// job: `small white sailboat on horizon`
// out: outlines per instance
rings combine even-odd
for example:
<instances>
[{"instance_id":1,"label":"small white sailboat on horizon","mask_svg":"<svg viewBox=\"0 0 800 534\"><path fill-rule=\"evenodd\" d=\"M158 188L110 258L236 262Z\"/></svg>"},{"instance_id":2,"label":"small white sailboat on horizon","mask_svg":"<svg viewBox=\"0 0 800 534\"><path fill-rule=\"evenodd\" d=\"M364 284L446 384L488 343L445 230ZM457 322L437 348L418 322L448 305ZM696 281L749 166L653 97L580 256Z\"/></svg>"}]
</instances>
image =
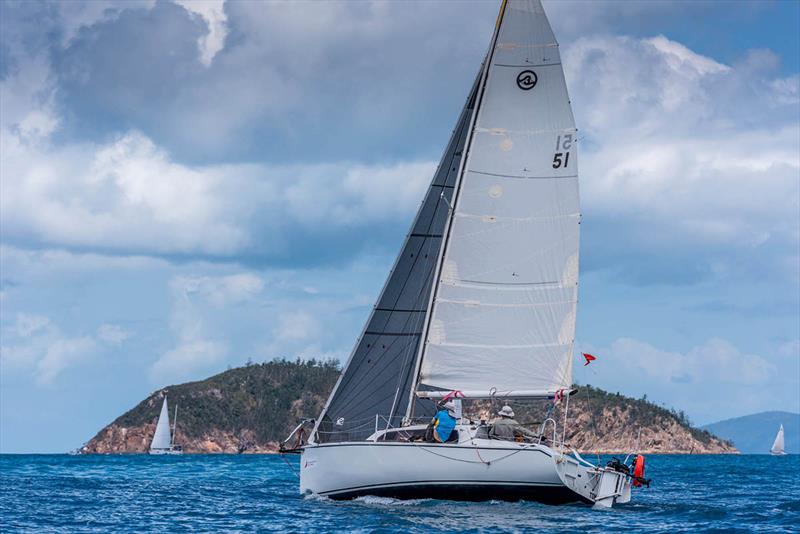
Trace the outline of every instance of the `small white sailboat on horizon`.
<instances>
[{"instance_id":1,"label":"small white sailboat on horizon","mask_svg":"<svg viewBox=\"0 0 800 534\"><path fill-rule=\"evenodd\" d=\"M773 444L769 452L774 456L783 456L787 454L785 451L784 434L784 428L782 424L781 424Z\"/></svg>"},{"instance_id":2,"label":"small white sailboat on horizon","mask_svg":"<svg viewBox=\"0 0 800 534\"><path fill-rule=\"evenodd\" d=\"M150 447L149 454L154 455L175 455L183 453L181 446L174 443L177 421L177 404L175 407L175 411L172 428L170 428L169 415L167 398L165 394L153 439Z\"/></svg>"},{"instance_id":3,"label":"small white sailboat on horizon","mask_svg":"<svg viewBox=\"0 0 800 534\"><path fill-rule=\"evenodd\" d=\"M341 500L366 495L406 498L536 500L554 504L579 501L606 508L630 501L631 487L649 483L643 478L644 458L639 455L631 468L618 461L602 467L586 461L566 443L567 410L573 389L572 374L577 299L580 216L577 163L577 134L556 40L539 0L503 0L490 45L437 170L377 302L319 418L301 423L283 444L295 437L295 446L281 450L301 453L300 492ZM462 413L462 399L508 401L536 399L561 402L564 409L563 427L549 414L539 428L537 438L512 441L494 438L486 421ZM455 399L453 438L437 443L427 438L426 427L440 400Z\"/></svg>"}]
</instances>

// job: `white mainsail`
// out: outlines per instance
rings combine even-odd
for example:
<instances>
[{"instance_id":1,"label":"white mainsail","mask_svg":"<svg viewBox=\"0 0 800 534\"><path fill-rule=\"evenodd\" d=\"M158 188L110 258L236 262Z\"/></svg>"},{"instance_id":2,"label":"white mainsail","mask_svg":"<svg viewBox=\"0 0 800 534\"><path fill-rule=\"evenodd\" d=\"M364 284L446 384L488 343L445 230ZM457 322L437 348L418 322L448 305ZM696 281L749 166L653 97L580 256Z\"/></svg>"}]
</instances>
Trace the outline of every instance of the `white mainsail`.
<instances>
[{"instance_id":1,"label":"white mainsail","mask_svg":"<svg viewBox=\"0 0 800 534\"><path fill-rule=\"evenodd\" d=\"M172 443L168 411L167 399L165 396L150 449L170 449Z\"/></svg>"},{"instance_id":2,"label":"white mainsail","mask_svg":"<svg viewBox=\"0 0 800 534\"><path fill-rule=\"evenodd\" d=\"M775 455L781 455L785 454L784 433L784 429L782 424L781 424L771 449L771 453Z\"/></svg>"},{"instance_id":3,"label":"white mainsail","mask_svg":"<svg viewBox=\"0 0 800 534\"><path fill-rule=\"evenodd\" d=\"M509 0L500 16L497 36L484 67L483 90L480 94L454 201L421 353L418 389L460 390L467 396L543 396L571 386L577 295L580 210L578 188L576 132L557 44L539 0Z\"/></svg>"}]
</instances>

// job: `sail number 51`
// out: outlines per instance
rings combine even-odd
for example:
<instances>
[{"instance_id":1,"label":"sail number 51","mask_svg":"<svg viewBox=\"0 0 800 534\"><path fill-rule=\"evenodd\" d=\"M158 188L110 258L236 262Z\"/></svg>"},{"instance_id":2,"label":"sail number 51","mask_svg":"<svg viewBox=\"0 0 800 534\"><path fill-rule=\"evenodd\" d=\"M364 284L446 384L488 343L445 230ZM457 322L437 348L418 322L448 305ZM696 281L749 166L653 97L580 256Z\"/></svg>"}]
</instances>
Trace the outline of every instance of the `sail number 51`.
<instances>
[{"instance_id":1,"label":"sail number 51","mask_svg":"<svg viewBox=\"0 0 800 534\"><path fill-rule=\"evenodd\" d=\"M555 149L556 151L553 158L552 168L557 169L563 166L564 168L568 167L570 153L569 151L573 143L573 134L558 135Z\"/></svg>"}]
</instances>

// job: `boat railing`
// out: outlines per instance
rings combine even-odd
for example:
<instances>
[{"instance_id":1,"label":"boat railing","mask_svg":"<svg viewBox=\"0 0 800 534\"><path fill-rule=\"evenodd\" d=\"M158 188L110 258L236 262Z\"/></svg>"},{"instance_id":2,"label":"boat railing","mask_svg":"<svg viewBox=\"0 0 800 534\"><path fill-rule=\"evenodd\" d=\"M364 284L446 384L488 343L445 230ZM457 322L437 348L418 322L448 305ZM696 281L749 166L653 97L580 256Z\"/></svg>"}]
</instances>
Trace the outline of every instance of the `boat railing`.
<instances>
[{"instance_id":1,"label":"boat railing","mask_svg":"<svg viewBox=\"0 0 800 534\"><path fill-rule=\"evenodd\" d=\"M539 440L538 442L540 445L544 437L548 422L551 422L553 426L553 430L552 445L555 447L558 441L557 428L557 424L554 418L548 418L543 421L539 435Z\"/></svg>"}]
</instances>

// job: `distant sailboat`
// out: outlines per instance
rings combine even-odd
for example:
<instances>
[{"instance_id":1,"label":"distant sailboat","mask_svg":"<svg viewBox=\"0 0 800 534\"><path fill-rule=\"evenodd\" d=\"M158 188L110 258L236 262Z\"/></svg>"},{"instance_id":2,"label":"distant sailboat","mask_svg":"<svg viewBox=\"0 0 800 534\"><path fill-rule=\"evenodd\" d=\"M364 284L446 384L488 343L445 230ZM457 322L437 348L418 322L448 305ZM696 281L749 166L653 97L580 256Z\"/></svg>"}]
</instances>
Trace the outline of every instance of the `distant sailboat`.
<instances>
[{"instance_id":1,"label":"distant sailboat","mask_svg":"<svg viewBox=\"0 0 800 534\"><path fill-rule=\"evenodd\" d=\"M784 429L782 424L781 424L771 449L770 451L772 455L777 456L781 456L786 455L785 449L784 438Z\"/></svg>"},{"instance_id":2,"label":"distant sailboat","mask_svg":"<svg viewBox=\"0 0 800 534\"><path fill-rule=\"evenodd\" d=\"M176 406L172 429L170 429L167 398L165 396L150 449L149 453L152 455L175 454L182 454L182 450L181 446L174 443L174 438L177 421L177 406Z\"/></svg>"}]
</instances>

